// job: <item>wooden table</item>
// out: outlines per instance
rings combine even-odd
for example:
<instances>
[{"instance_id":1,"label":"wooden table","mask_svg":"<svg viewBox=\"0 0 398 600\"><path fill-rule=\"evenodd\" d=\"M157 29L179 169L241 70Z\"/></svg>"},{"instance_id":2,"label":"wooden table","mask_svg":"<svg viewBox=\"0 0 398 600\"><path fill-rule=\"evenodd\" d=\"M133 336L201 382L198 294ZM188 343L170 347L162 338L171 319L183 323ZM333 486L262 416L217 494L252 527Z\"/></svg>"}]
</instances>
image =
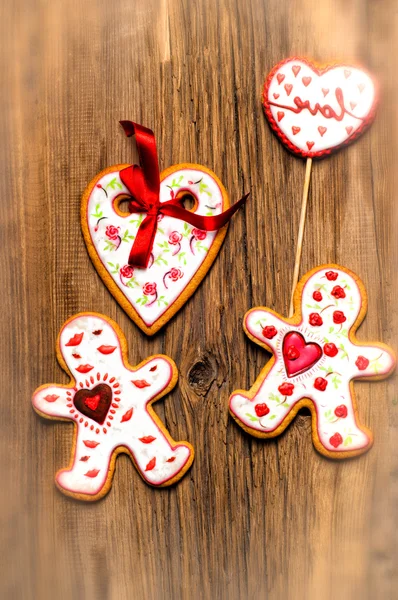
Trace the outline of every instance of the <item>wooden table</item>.
<instances>
[{"instance_id":1,"label":"wooden table","mask_svg":"<svg viewBox=\"0 0 398 600\"><path fill-rule=\"evenodd\" d=\"M353 269L364 281L369 293L369 311L358 337L393 343L397 331L396 160L397 3L392 0L337 2L330 0L170 0L56 1L15 0L2 7L1 164L1 255L2 467L2 596L7 598L218 599L388 599L397 594L398 408L394 382L356 383L361 419L375 434L375 447L362 458L337 463L323 458L312 447L310 414L299 415L280 439L267 442L248 437L228 416L228 396L235 388L249 388L270 355L249 341L242 329L242 318L247 308L262 304L287 314L305 163L287 152L269 130L261 109L262 85L267 71L282 58L295 54L326 60L360 61L378 75L382 88L382 101L375 125L358 143L328 159L314 164L301 271L332 260ZM219 175L234 201L251 190L248 207L234 218L219 257L198 291L176 317L153 340L144 336L112 298L91 265L80 230L79 209L81 194L89 180L105 166L137 160L134 143L125 138L117 122L122 118L136 120L156 130L161 168L185 161L205 164ZM29 400L36 385L69 380L56 362L54 350L58 330L69 315L89 309L113 317L126 333L132 365L158 351L174 357L180 372L179 386L155 407L175 439L188 439L197 450L193 468L174 489L156 490L144 484L126 456L119 457L112 490L104 500L88 505L62 496L53 485L55 471L68 464L73 427L44 421L33 413Z\"/></svg>"}]
</instances>

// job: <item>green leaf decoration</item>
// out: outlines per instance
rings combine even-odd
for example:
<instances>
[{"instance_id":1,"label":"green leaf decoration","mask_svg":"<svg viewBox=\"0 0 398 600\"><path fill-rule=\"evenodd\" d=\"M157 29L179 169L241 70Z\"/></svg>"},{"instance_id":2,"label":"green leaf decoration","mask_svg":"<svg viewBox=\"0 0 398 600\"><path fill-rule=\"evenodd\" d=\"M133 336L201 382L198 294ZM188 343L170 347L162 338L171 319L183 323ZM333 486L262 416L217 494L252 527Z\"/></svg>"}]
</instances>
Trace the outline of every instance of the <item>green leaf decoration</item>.
<instances>
[{"instance_id":1,"label":"green leaf decoration","mask_svg":"<svg viewBox=\"0 0 398 600\"><path fill-rule=\"evenodd\" d=\"M248 417L250 421L255 422L255 421L259 421L259 418L255 417L249 413L245 413L245 417L246 416Z\"/></svg>"},{"instance_id":2,"label":"green leaf decoration","mask_svg":"<svg viewBox=\"0 0 398 600\"><path fill-rule=\"evenodd\" d=\"M276 417L275 413L273 416L272 414L269 418L269 420L272 420L276 418Z\"/></svg>"},{"instance_id":3,"label":"green leaf decoration","mask_svg":"<svg viewBox=\"0 0 398 600\"><path fill-rule=\"evenodd\" d=\"M116 249L116 245L112 243L112 242L108 240L104 248L104 252L111 251L117 250Z\"/></svg>"},{"instance_id":4,"label":"green leaf decoration","mask_svg":"<svg viewBox=\"0 0 398 600\"><path fill-rule=\"evenodd\" d=\"M345 439L343 444L345 447L352 443L352 438L351 436L347 436L346 439Z\"/></svg>"},{"instance_id":5,"label":"green leaf decoration","mask_svg":"<svg viewBox=\"0 0 398 600\"><path fill-rule=\"evenodd\" d=\"M112 267L111 273L113 274L117 274L119 271L120 266L121 265L117 264L116 265L110 262L106 263L111 267Z\"/></svg>"},{"instance_id":6,"label":"green leaf decoration","mask_svg":"<svg viewBox=\"0 0 398 600\"><path fill-rule=\"evenodd\" d=\"M118 189L122 189L123 187L117 180L117 179L115 176L106 186L105 185L106 189L110 188L113 190Z\"/></svg>"},{"instance_id":7,"label":"green leaf decoration","mask_svg":"<svg viewBox=\"0 0 398 600\"><path fill-rule=\"evenodd\" d=\"M95 213L92 213L91 216L96 218L98 219L102 217L103 216L103 212L99 210L100 206L99 202L95 207Z\"/></svg>"},{"instance_id":8,"label":"green leaf decoration","mask_svg":"<svg viewBox=\"0 0 398 600\"><path fill-rule=\"evenodd\" d=\"M183 175L181 175L178 180L177 182L175 178L174 177L171 184L170 185L171 188L177 188L181 187L181 184L183 179Z\"/></svg>"},{"instance_id":9,"label":"green leaf decoration","mask_svg":"<svg viewBox=\"0 0 398 600\"><path fill-rule=\"evenodd\" d=\"M185 256L186 256L186 252L180 252L178 256L178 260L182 262L183 262L184 266L185 265L187 264Z\"/></svg>"},{"instance_id":10,"label":"green leaf decoration","mask_svg":"<svg viewBox=\"0 0 398 600\"><path fill-rule=\"evenodd\" d=\"M166 307L168 304L168 302L164 300L164 296L161 296L161 297L157 299L158 306L161 306L162 302Z\"/></svg>"},{"instance_id":11,"label":"green leaf decoration","mask_svg":"<svg viewBox=\"0 0 398 600\"><path fill-rule=\"evenodd\" d=\"M139 283L137 282L135 278L133 278L128 281L127 286L128 287L130 288L139 287Z\"/></svg>"},{"instance_id":12,"label":"green leaf decoration","mask_svg":"<svg viewBox=\"0 0 398 600\"><path fill-rule=\"evenodd\" d=\"M132 224L133 224L138 228L141 224L143 220L144 216L144 214L142 213L140 213L137 219L133 219L128 222Z\"/></svg>"}]
</instances>

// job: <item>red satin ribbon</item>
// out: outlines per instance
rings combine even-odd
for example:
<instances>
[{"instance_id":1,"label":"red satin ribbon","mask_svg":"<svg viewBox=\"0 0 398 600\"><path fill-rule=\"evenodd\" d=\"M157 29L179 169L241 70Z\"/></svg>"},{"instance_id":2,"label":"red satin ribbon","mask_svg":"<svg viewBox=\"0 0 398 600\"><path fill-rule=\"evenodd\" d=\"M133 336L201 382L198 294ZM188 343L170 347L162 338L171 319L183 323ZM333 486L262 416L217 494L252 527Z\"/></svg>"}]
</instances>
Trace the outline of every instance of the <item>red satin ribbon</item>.
<instances>
[{"instance_id":1,"label":"red satin ribbon","mask_svg":"<svg viewBox=\"0 0 398 600\"><path fill-rule=\"evenodd\" d=\"M140 166L133 165L120 171L120 178L131 194L132 198L129 204L130 213L147 213L139 228L130 253L128 262L131 266L140 267L147 267L152 250L157 227L158 214L161 214L183 220L197 228L206 231L216 231L225 225L246 200L249 194L246 195L223 213L213 216L202 216L189 211L182 207L179 200L175 198L161 203L159 198L160 186L160 179L155 138L152 130L130 121L121 121L120 123L128 137L135 135L140 159Z\"/></svg>"}]
</instances>

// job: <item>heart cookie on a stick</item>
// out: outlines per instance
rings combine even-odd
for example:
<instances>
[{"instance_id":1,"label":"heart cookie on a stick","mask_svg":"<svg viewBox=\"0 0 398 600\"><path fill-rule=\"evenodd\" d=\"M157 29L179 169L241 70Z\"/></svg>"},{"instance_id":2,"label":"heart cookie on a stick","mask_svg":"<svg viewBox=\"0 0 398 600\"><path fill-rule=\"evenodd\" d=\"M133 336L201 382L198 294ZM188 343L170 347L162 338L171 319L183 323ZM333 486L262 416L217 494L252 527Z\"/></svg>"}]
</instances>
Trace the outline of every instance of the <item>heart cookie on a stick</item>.
<instances>
[{"instance_id":1,"label":"heart cookie on a stick","mask_svg":"<svg viewBox=\"0 0 398 600\"><path fill-rule=\"evenodd\" d=\"M283 143L290 151L307 160L298 237L291 296L290 317L293 313L293 296L298 280L312 163L312 159L324 157L356 140L372 122L376 114L377 95L375 83L370 75L364 69L344 64L332 64L322 67L304 58L291 57L280 62L273 68L266 79L263 92L263 109L272 129Z\"/></svg>"},{"instance_id":2,"label":"heart cookie on a stick","mask_svg":"<svg viewBox=\"0 0 398 600\"><path fill-rule=\"evenodd\" d=\"M266 79L263 94L263 102L264 110L272 128L289 150L305 158L320 158L357 139L374 118L376 107L376 95L374 82L367 72L356 67L335 64L320 68L306 59L289 58L276 65Z\"/></svg>"},{"instance_id":3,"label":"heart cookie on a stick","mask_svg":"<svg viewBox=\"0 0 398 600\"><path fill-rule=\"evenodd\" d=\"M116 165L103 170L91 181L84 194L81 207L81 220L84 237L90 256L98 272L112 294L137 325L148 335L156 333L181 307L194 292L215 259L224 239L229 219L246 200L247 195L231 207L226 190L215 174L204 166L193 164L178 164L159 173L155 138L151 130L129 121L122 121L122 126L128 136L135 135L141 165ZM188 197L193 207L188 211L183 205ZM123 204L128 204L128 212L121 211Z\"/></svg>"}]
</instances>

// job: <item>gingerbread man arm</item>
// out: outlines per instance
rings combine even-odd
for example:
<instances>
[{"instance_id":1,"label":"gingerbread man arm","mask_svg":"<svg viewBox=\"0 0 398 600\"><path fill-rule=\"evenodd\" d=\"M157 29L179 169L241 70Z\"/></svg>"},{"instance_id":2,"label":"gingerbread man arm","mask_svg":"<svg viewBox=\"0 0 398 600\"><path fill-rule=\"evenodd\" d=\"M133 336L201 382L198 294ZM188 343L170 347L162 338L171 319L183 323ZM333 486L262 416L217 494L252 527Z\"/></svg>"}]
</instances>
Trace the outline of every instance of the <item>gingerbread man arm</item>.
<instances>
[{"instance_id":1,"label":"gingerbread man arm","mask_svg":"<svg viewBox=\"0 0 398 600\"><path fill-rule=\"evenodd\" d=\"M290 322L290 320L281 318L278 314L271 310L264 307L257 307L248 311L245 316L243 325L246 333L252 340L260 343L260 344L275 353L281 340L280 332L286 329Z\"/></svg>"},{"instance_id":2,"label":"gingerbread man arm","mask_svg":"<svg viewBox=\"0 0 398 600\"><path fill-rule=\"evenodd\" d=\"M69 386L55 385L45 385L41 386L35 391L32 399L32 403L35 411L45 417L64 419L73 419L73 407L71 398L74 390Z\"/></svg>"},{"instance_id":3,"label":"gingerbread man arm","mask_svg":"<svg viewBox=\"0 0 398 600\"><path fill-rule=\"evenodd\" d=\"M353 379L363 378L364 377L368 378L381 379L388 377L392 372L396 365L396 359L395 355L389 347L383 344L360 344L356 343L352 345L352 356L355 361L355 365L356 371L353 372Z\"/></svg>"}]
</instances>

